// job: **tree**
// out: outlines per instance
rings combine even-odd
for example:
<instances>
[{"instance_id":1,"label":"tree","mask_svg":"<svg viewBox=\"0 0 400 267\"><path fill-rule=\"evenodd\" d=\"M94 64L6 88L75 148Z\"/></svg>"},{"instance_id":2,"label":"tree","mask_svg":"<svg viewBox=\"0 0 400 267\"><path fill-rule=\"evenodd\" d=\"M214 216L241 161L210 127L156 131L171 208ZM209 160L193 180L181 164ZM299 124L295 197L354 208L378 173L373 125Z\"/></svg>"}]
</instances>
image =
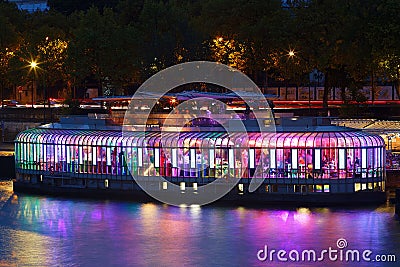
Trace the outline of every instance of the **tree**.
<instances>
[{"instance_id":1,"label":"tree","mask_svg":"<svg viewBox=\"0 0 400 267\"><path fill-rule=\"evenodd\" d=\"M69 15L75 12L76 11L86 11L92 6L96 7L101 11L105 8L112 8L116 6L119 1L117 0L88 0L84 1L80 0L70 0L66 1L62 0L48 0L47 3L51 10L54 10L61 13L65 15Z\"/></svg>"},{"instance_id":2,"label":"tree","mask_svg":"<svg viewBox=\"0 0 400 267\"><path fill-rule=\"evenodd\" d=\"M281 1L252 1L236 0L232 1L222 0L210 0L203 2L199 16L195 18L195 25L202 32L205 39L210 48L209 53L211 59L220 61L226 64L236 67L248 74L257 82L259 75L277 67L277 61L279 56L288 45L290 14L286 9L281 8ZM221 58L221 51L225 55Z\"/></svg>"},{"instance_id":3,"label":"tree","mask_svg":"<svg viewBox=\"0 0 400 267\"><path fill-rule=\"evenodd\" d=\"M335 88L340 87L342 91L342 97L346 100L346 90L352 83L356 83L366 78L366 75L370 73L371 66L370 51L371 47L365 37L365 21L370 11L370 7L363 2L359 1L352 1L316 0L312 1L297 1L294 10L294 16L296 28L293 42L298 46L308 59L311 67L319 70L325 72L325 80L323 100L323 106L327 110L328 93Z\"/></svg>"},{"instance_id":4,"label":"tree","mask_svg":"<svg viewBox=\"0 0 400 267\"><path fill-rule=\"evenodd\" d=\"M366 35L372 45L372 50L371 55L373 58L373 62L376 69L377 75L383 79L386 79L395 83L398 97L400 94L400 49L399 45L400 41L400 26L398 22L400 19L400 2L395 0L380 0L374 7L374 13L368 17L368 30L366 31Z\"/></svg>"},{"instance_id":5,"label":"tree","mask_svg":"<svg viewBox=\"0 0 400 267\"><path fill-rule=\"evenodd\" d=\"M68 46L68 37L69 27L66 16L50 10L50 12L37 12L27 15L27 29L24 33L24 45L29 53L29 55L25 55L26 59L35 59L38 64L37 72L38 71L36 79L38 87L42 87L39 92L46 98L49 96L54 97L58 97L58 93L59 87L65 87L66 81L70 78L66 74L65 62L66 58L66 53Z\"/></svg>"},{"instance_id":6,"label":"tree","mask_svg":"<svg viewBox=\"0 0 400 267\"><path fill-rule=\"evenodd\" d=\"M11 97L12 90L10 90L13 75L10 69L11 62L19 46L21 39L21 35L19 31L19 24L22 20L22 14L18 10L16 5L5 2L0 2L0 25L2 25L0 29L0 90L1 104L5 96Z\"/></svg>"},{"instance_id":7,"label":"tree","mask_svg":"<svg viewBox=\"0 0 400 267\"><path fill-rule=\"evenodd\" d=\"M114 12L110 9L106 8L102 15L96 7L92 7L86 12L81 12L77 15L79 23L77 27L72 30L73 37L70 43L67 62L70 74L77 83L82 83L89 78L95 79L99 88L99 94L114 94L111 88L118 88L125 82L131 79L135 70L135 53L136 37L134 29L130 26L125 26L119 25L116 21Z\"/></svg>"},{"instance_id":8,"label":"tree","mask_svg":"<svg viewBox=\"0 0 400 267\"><path fill-rule=\"evenodd\" d=\"M53 39L46 37L38 46L38 58L40 61L40 67L43 71L41 80L44 82L44 98L48 97L46 96L57 97L54 90L52 93L48 91L48 88L55 85L59 81L67 81L69 77L66 74L66 68L65 63L67 56L68 41L59 38Z\"/></svg>"},{"instance_id":9,"label":"tree","mask_svg":"<svg viewBox=\"0 0 400 267\"><path fill-rule=\"evenodd\" d=\"M169 66L194 59L196 54L196 48L201 42L195 42L199 39L195 32L190 28L190 24L188 10L186 5L177 1L146 0L144 4L137 23L135 25L139 32L139 40L141 44L139 47L139 60L143 71L142 75L144 79L157 72Z\"/></svg>"},{"instance_id":10,"label":"tree","mask_svg":"<svg viewBox=\"0 0 400 267\"><path fill-rule=\"evenodd\" d=\"M143 8L144 4L144 0L120 0L116 6L114 10L118 15L118 20L119 24L124 25L132 25L138 22L140 14Z\"/></svg>"}]
</instances>

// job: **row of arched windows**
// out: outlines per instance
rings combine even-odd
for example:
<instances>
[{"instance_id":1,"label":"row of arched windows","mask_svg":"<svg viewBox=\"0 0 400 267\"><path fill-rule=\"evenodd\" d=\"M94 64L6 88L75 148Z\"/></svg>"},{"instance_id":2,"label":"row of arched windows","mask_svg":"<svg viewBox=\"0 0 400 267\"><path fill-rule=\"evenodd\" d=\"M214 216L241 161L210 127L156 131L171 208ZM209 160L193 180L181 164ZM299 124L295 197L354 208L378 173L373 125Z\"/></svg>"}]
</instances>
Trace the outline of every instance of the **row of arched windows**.
<instances>
[{"instance_id":1,"label":"row of arched windows","mask_svg":"<svg viewBox=\"0 0 400 267\"><path fill-rule=\"evenodd\" d=\"M180 133L101 131L48 129L38 128L25 131L18 135L15 143L17 168L27 170L56 172L69 172L89 174L105 174L120 177L132 175L139 176L151 176L213 178L233 177L280 178L328 179L382 177L384 169L385 145L383 139L379 136L357 131L329 132L234 133L230 134L222 132L184 132Z\"/></svg>"}]
</instances>

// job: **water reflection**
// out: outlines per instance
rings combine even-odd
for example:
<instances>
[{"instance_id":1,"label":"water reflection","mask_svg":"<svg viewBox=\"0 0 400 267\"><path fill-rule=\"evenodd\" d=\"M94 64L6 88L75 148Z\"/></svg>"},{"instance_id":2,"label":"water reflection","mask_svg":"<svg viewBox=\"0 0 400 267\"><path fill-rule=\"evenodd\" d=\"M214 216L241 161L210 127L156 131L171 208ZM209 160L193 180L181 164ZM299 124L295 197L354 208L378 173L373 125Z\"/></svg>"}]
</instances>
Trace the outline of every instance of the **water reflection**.
<instances>
[{"instance_id":1,"label":"water reflection","mask_svg":"<svg viewBox=\"0 0 400 267\"><path fill-rule=\"evenodd\" d=\"M258 262L256 252L265 245L277 249L296 250L311 249L320 250L335 246L337 238L345 238L351 248L370 249L378 253L394 253L400 256L400 229L398 221L393 220L393 207L381 207L377 209L333 210L325 208L313 209L304 208L296 209L252 209L241 207L173 207L151 203L145 204L105 201L89 201L22 195L15 195L3 185L0 189L0 265L39 266L179 266L187 265L214 266L266 266L267 262ZM335 262L328 265L340 266L344 263ZM298 262L290 266L299 266ZM277 261L272 266L280 265Z\"/></svg>"}]
</instances>

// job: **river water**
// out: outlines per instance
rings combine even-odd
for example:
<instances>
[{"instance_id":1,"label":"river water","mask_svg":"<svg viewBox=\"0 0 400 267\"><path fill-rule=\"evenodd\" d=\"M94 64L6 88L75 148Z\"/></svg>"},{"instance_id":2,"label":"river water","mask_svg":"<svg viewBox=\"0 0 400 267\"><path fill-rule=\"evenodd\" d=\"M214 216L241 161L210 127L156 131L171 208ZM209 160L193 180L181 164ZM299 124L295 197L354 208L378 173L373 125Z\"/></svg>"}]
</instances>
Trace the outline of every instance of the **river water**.
<instances>
[{"instance_id":1,"label":"river water","mask_svg":"<svg viewBox=\"0 0 400 267\"><path fill-rule=\"evenodd\" d=\"M323 265L332 266L400 266L400 223L395 219L393 206L340 209L316 208L261 208L208 206L204 207L173 207L162 204L72 199L17 194L13 194L11 182L0 182L0 266L209 266L319 266ZM339 248L345 254L348 249L357 250L360 254L367 250L371 250L371 255L357 263L351 258L346 263L344 255L340 261ZM303 262L301 257L304 250L316 250L317 259L324 255L323 262L309 262L306 253ZM397 263L366 262L378 255L388 258L395 254ZM281 262L276 253L265 259L265 245L269 256L272 249L288 252L280 258L288 262ZM330 258L327 253L321 254L321 251L330 247L339 251ZM338 248L338 238L342 243Z\"/></svg>"}]
</instances>

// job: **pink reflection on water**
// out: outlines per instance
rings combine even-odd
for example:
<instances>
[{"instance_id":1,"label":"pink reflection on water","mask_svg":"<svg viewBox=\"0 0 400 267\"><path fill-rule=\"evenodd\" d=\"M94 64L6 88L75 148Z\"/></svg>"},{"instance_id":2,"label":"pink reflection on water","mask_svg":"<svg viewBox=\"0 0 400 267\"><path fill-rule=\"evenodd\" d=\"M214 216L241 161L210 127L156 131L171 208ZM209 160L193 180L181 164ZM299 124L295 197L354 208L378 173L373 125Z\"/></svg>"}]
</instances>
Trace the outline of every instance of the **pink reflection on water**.
<instances>
[{"instance_id":1,"label":"pink reflection on water","mask_svg":"<svg viewBox=\"0 0 400 267\"><path fill-rule=\"evenodd\" d=\"M91 218L96 221L99 221L103 219L102 212L100 209L96 209L94 210L93 210L91 214Z\"/></svg>"},{"instance_id":2,"label":"pink reflection on water","mask_svg":"<svg viewBox=\"0 0 400 267\"><path fill-rule=\"evenodd\" d=\"M282 211L280 216L283 221L286 222L289 216L289 212L285 211Z\"/></svg>"},{"instance_id":3,"label":"pink reflection on water","mask_svg":"<svg viewBox=\"0 0 400 267\"><path fill-rule=\"evenodd\" d=\"M6 240L11 238L14 242L5 243L9 251L16 251L17 255L6 262L16 262L22 266L37 263L37 266L197 266L264 266L268 264L257 261L256 252L266 245L272 249L298 250L311 249L320 250L336 246L337 238L346 238L350 248L371 249L377 252L400 253L398 249L400 226L392 217L393 211L385 209L377 211L365 209L361 210L297 209L276 209L268 208L252 209L240 207L213 207L179 208L153 204L143 204L119 202L92 202L22 196L17 203L7 203L1 211L1 224L4 231L0 232L0 239ZM287 266L275 262L267 266ZM30 254L35 256L25 261L24 256Z\"/></svg>"},{"instance_id":4,"label":"pink reflection on water","mask_svg":"<svg viewBox=\"0 0 400 267\"><path fill-rule=\"evenodd\" d=\"M307 225L310 222L311 218L311 213L309 209L305 208L301 208L297 210L293 215L294 220L299 223L303 225Z\"/></svg>"},{"instance_id":5,"label":"pink reflection on water","mask_svg":"<svg viewBox=\"0 0 400 267\"><path fill-rule=\"evenodd\" d=\"M63 236L66 236L67 234L67 229L65 224L64 219L59 219L58 222L58 233Z\"/></svg>"}]
</instances>

